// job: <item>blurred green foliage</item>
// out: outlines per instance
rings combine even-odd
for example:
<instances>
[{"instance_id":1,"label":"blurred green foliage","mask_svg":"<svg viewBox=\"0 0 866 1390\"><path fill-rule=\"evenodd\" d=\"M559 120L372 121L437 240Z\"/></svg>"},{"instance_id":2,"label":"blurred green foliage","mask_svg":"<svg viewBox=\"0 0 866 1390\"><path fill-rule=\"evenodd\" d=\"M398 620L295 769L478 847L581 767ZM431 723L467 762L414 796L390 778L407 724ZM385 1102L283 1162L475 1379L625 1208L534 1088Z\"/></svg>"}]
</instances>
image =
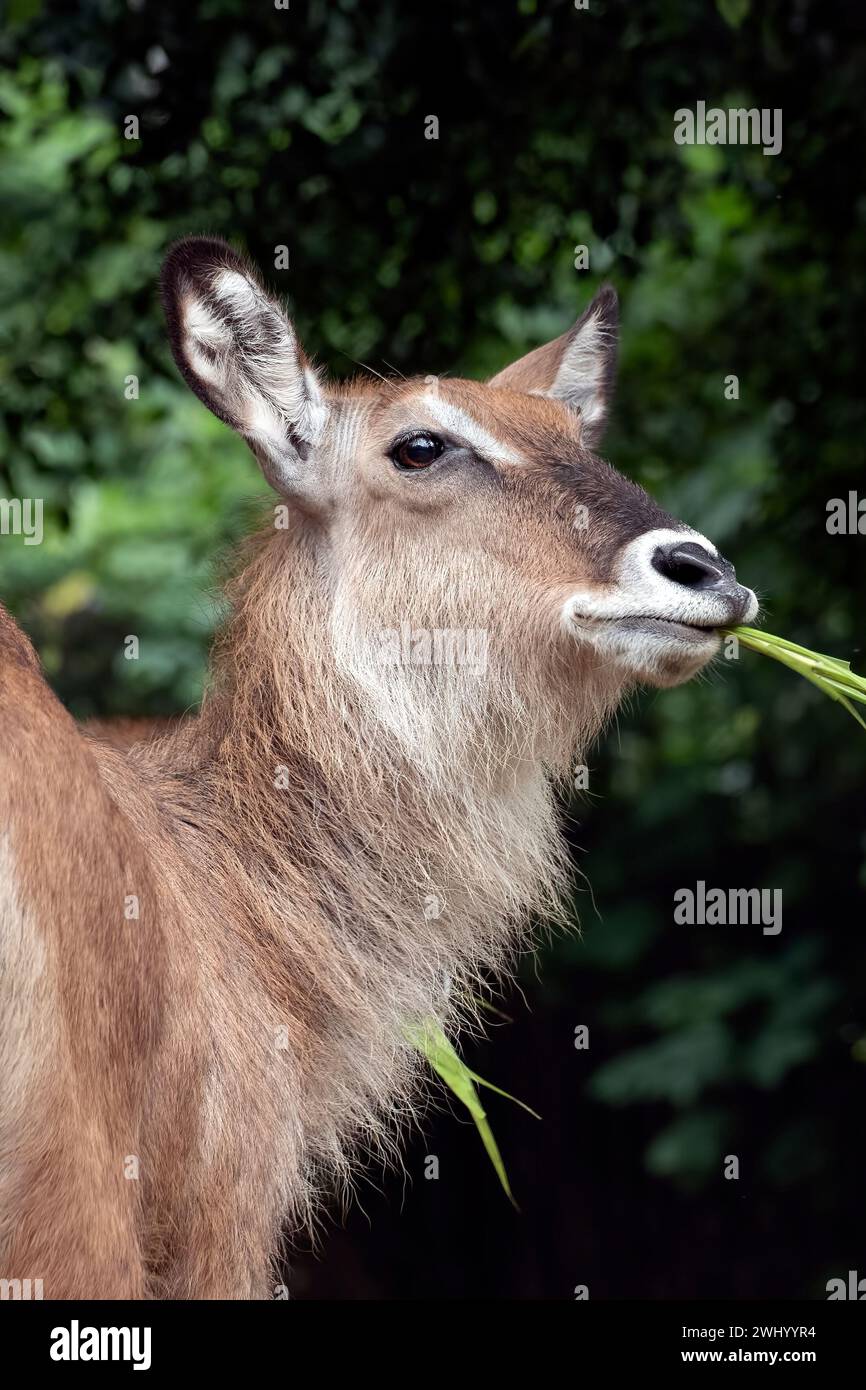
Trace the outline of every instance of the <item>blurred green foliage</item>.
<instances>
[{"instance_id":1,"label":"blurred green foliage","mask_svg":"<svg viewBox=\"0 0 866 1390\"><path fill-rule=\"evenodd\" d=\"M317 0L285 10L235 1L89 0L62 14L35 0L15 0L0 45L0 322L1 492L45 498L45 544L2 538L2 596L37 641L54 685L77 714L176 711L196 702L217 609L212 558L248 525L247 501L263 488L244 448L183 389L165 346L155 286L164 248L181 233L217 232L249 250L293 307L306 345L338 376L359 368L483 375L564 329L603 277L615 282L623 302L621 383L608 456L724 549L764 599L770 630L863 664L863 538L826 535L826 501L865 486L862 369L866 203L862 179L863 38L857 7L806 0L665 0L628 7L597 0L584 12L561 0L422 7ZM781 1229L791 1214L765 1194L792 1188L838 1230L864 1233L860 1208L866 1017L862 934L866 741L820 693L746 652L697 684L637 701L593 760L590 800L571 808L601 921L578 893L583 936L559 943L527 988L553 1019L590 1022L593 1040L567 1113L618 1114L622 1140L655 1178L715 1202L723 1155L732 1144ZM786 925L777 939L749 928L674 927L672 892L695 882L783 887ZM701 99L712 105L782 108L785 143L775 159L749 147L675 146L672 113ZM798 1293L859 1257L838 1238L790 1276ZM509 1076L485 1057L478 1067L536 1103L518 1062ZM122 636L137 632L148 660L123 661ZM590 272L575 270L575 247L589 246ZM272 269L280 244L290 247L290 270ZM439 140L423 139L428 114L439 116ZM739 400L725 400L724 378L739 376ZM124 138L130 114L139 120L139 139ZM510 1163L505 1116L495 1127Z\"/></svg>"}]
</instances>

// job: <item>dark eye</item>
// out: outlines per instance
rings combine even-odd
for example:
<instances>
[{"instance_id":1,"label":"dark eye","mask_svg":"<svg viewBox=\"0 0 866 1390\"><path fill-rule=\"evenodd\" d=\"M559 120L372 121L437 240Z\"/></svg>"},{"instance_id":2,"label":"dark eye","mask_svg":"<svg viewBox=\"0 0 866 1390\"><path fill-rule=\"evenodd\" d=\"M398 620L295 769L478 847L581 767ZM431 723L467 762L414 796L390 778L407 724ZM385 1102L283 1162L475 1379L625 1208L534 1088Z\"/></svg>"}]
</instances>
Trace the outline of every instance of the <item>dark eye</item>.
<instances>
[{"instance_id":1,"label":"dark eye","mask_svg":"<svg viewBox=\"0 0 866 1390\"><path fill-rule=\"evenodd\" d=\"M444 452L445 446L442 440L436 436L424 433L417 433L402 441L394 447L390 455L397 468L406 471L416 471L428 467Z\"/></svg>"}]
</instances>

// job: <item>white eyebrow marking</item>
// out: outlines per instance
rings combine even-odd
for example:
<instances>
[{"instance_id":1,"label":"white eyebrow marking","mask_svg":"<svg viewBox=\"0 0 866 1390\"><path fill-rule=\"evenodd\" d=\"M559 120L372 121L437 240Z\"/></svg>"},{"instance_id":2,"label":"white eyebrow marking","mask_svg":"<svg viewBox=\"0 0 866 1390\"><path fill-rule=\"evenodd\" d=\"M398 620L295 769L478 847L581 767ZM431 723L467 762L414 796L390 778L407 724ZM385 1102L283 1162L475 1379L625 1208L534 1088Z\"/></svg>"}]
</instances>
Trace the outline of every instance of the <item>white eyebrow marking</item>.
<instances>
[{"instance_id":1,"label":"white eyebrow marking","mask_svg":"<svg viewBox=\"0 0 866 1390\"><path fill-rule=\"evenodd\" d=\"M466 440L478 453L499 461L517 465L526 465L525 458L511 449L503 442L485 430L466 412L443 398L435 392L426 392L420 399L437 424Z\"/></svg>"}]
</instances>

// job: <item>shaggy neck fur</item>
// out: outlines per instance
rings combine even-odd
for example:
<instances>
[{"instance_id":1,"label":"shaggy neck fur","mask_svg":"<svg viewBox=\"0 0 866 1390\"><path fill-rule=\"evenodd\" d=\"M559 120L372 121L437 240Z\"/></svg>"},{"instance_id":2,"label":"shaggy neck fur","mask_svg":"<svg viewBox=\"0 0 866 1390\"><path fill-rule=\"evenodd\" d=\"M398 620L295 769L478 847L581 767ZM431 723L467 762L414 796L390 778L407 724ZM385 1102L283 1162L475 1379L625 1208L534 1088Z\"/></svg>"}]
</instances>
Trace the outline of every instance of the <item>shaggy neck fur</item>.
<instances>
[{"instance_id":1,"label":"shaggy neck fur","mask_svg":"<svg viewBox=\"0 0 866 1390\"><path fill-rule=\"evenodd\" d=\"M300 527L294 534L270 531L255 541L247 565L228 590L232 614L215 652L212 687L198 720L142 757L173 767L161 797L172 806L195 882L204 871L216 901L233 905L220 970L244 971L256 998L255 1010L245 998L243 1051L255 1046L260 1071L256 1104L271 1106L270 1123L293 1140L273 1158L287 1175L276 1204L307 1221L324 1186L347 1180L347 1157L355 1145L389 1150L395 1125L406 1113L419 1063L406 1029L430 1017L449 1027L472 1010L481 971L506 967L518 934L534 917L555 918L566 871L554 800L539 757L566 765L581 739L597 729L604 700L596 690L591 719L580 720L576 697L539 706L540 696L495 670L479 678L454 671L391 671L374 691L362 633L333 637L334 601L311 536ZM219 1113L231 1084L220 1079L210 1109ZM215 982L213 1008L230 1007ZM413 717L427 736L422 744L412 738ZM235 1065L229 1050L217 1067Z\"/></svg>"}]
</instances>

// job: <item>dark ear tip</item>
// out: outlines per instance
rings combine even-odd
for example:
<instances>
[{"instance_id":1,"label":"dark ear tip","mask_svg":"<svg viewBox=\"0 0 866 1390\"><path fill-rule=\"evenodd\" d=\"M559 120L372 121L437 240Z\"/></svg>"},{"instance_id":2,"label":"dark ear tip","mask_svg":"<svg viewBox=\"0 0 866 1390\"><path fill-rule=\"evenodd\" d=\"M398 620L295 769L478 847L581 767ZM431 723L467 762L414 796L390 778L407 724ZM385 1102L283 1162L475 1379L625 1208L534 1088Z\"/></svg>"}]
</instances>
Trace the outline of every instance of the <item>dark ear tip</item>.
<instances>
[{"instance_id":1,"label":"dark ear tip","mask_svg":"<svg viewBox=\"0 0 866 1390\"><path fill-rule=\"evenodd\" d=\"M618 296L612 284L605 282L597 291L570 331L568 336L571 341L582 332L590 321L600 324L607 330L608 335L615 338L618 331L619 319Z\"/></svg>"},{"instance_id":2,"label":"dark ear tip","mask_svg":"<svg viewBox=\"0 0 866 1390\"><path fill-rule=\"evenodd\" d=\"M610 282L606 282L601 285L593 299L590 308L600 315L606 322L617 322L619 310L619 301L616 289Z\"/></svg>"},{"instance_id":3,"label":"dark ear tip","mask_svg":"<svg viewBox=\"0 0 866 1390\"><path fill-rule=\"evenodd\" d=\"M187 236L176 241L169 247L163 262L160 279L164 299L169 300L178 281L197 282L218 266L240 266L242 257L227 242L219 238L206 236Z\"/></svg>"}]
</instances>

